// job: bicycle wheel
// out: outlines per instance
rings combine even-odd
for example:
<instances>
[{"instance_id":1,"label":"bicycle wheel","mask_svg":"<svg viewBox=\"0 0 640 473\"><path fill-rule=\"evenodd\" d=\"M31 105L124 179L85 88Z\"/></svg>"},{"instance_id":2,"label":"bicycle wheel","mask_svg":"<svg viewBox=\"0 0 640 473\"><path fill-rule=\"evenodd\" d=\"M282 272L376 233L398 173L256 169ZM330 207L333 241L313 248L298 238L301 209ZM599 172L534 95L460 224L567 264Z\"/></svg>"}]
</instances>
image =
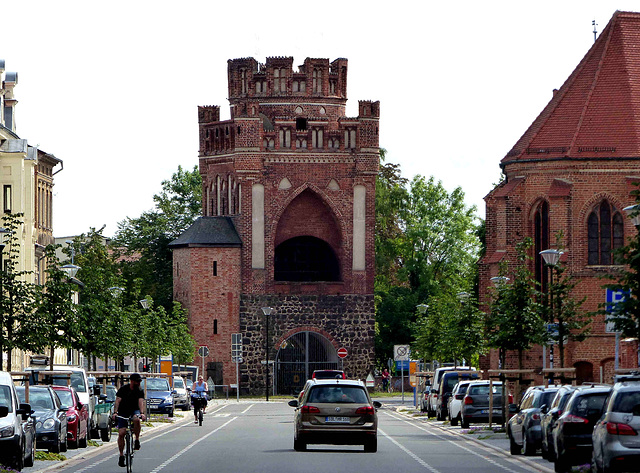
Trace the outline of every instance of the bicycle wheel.
<instances>
[{"instance_id":1,"label":"bicycle wheel","mask_svg":"<svg viewBox=\"0 0 640 473\"><path fill-rule=\"evenodd\" d=\"M133 454L132 437L130 432L127 432L125 439L125 457L126 469L127 473L131 473L132 471Z\"/></svg>"},{"instance_id":2,"label":"bicycle wheel","mask_svg":"<svg viewBox=\"0 0 640 473\"><path fill-rule=\"evenodd\" d=\"M201 407L198 412L198 415L199 425L202 426L203 420L203 412Z\"/></svg>"}]
</instances>

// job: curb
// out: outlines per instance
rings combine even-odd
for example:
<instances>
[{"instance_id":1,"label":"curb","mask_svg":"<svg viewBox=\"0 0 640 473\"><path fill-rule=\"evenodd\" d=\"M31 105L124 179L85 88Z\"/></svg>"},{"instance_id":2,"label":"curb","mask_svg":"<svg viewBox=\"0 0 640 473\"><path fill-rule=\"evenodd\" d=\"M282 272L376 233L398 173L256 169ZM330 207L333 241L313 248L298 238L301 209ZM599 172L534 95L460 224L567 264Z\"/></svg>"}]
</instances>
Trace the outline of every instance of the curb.
<instances>
[{"instance_id":1,"label":"curb","mask_svg":"<svg viewBox=\"0 0 640 473\"><path fill-rule=\"evenodd\" d=\"M513 456L509 456L505 450L489 443L483 440L478 439L459 432L453 431L445 428L441 425L433 424L428 424L433 427L437 428L443 432L451 434L479 444L483 446L499 453L506 457L519 462L542 473L553 473L554 469L543 466L529 460L525 457ZM412 419L420 419L399 411L400 407L396 406L388 406L389 410L394 410L397 414ZM425 417L422 423L428 423L428 418Z\"/></svg>"}]
</instances>

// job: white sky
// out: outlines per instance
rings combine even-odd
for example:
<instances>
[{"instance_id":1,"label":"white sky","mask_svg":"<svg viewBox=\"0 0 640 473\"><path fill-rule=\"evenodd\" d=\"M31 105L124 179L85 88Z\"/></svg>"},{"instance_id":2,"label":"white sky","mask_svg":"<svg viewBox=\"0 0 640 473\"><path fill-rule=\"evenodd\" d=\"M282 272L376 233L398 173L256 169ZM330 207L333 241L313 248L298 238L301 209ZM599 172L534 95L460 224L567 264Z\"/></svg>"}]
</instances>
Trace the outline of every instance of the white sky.
<instances>
[{"instance_id":1,"label":"white sky","mask_svg":"<svg viewBox=\"0 0 640 473\"><path fill-rule=\"evenodd\" d=\"M600 33L616 10L640 10L638 0L438 1L352 1L274 2L247 0L242 2L204 1L54 1L0 1L0 57L6 61L6 70L18 72L16 121L18 135L64 161L64 170L55 176L54 233L57 237L78 234L106 224L105 235L111 236L125 217L136 217L153 206L152 196L180 165L189 169L198 163L197 105L222 105L222 119L228 118L226 60L250 56L263 63L267 56L293 56L296 67L307 57L349 58L347 115L357 116L357 100L381 100L380 145L388 150L388 162L400 163L403 176L434 175L450 190L461 185L469 204L478 206L478 216L484 217L484 197L499 179L499 162L550 100L553 88L559 88L593 43L592 20L596 20Z\"/></svg>"}]
</instances>

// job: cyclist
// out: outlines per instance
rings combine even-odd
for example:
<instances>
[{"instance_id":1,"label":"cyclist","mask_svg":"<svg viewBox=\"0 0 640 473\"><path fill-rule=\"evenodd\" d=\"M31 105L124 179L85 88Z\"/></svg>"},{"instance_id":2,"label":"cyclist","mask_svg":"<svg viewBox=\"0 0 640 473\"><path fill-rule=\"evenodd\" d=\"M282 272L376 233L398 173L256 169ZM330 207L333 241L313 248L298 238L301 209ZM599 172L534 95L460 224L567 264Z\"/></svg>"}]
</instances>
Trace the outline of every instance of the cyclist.
<instances>
[{"instance_id":1,"label":"cyclist","mask_svg":"<svg viewBox=\"0 0 640 473\"><path fill-rule=\"evenodd\" d=\"M198 405L194 405L194 409L195 423L197 424L199 420L198 417L198 407L201 407L203 410L203 414L206 413L207 401L206 394L208 390L207 382L204 382L202 374L200 375L197 382L193 386L193 391L196 396L193 400L197 400Z\"/></svg>"},{"instance_id":2,"label":"cyclist","mask_svg":"<svg viewBox=\"0 0 640 473\"><path fill-rule=\"evenodd\" d=\"M127 419L134 415L134 434L135 438L134 445L134 450L139 450L140 446L139 437L141 428L140 421L145 419L145 404L144 393L141 388L141 376L137 373L132 373L129 378L129 384L124 385L117 391L114 409L113 419L117 422L118 434L119 459L118 464L121 467L125 467L124 449L125 441L124 439L128 425L127 420L120 418L120 416Z\"/></svg>"}]
</instances>

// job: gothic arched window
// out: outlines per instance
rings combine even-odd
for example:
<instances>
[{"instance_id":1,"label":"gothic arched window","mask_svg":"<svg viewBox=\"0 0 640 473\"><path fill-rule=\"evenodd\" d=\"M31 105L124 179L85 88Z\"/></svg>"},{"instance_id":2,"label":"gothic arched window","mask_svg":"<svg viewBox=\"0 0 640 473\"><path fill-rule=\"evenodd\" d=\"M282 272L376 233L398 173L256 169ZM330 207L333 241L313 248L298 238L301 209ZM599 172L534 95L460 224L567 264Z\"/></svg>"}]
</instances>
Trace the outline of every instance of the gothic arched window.
<instances>
[{"instance_id":1,"label":"gothic arched window","mask_svg":"<svg viewBox=\"0 0 640 473\"><path fill-rule=\"evenodd\" d=\"M618 264L614 255L614 250L622 247L624 243L624 227L622 214L615 207L605 200L592 210L588 217L587 223L588 231L588 265L607 265Z\"/></svg>"}]
</instances>

